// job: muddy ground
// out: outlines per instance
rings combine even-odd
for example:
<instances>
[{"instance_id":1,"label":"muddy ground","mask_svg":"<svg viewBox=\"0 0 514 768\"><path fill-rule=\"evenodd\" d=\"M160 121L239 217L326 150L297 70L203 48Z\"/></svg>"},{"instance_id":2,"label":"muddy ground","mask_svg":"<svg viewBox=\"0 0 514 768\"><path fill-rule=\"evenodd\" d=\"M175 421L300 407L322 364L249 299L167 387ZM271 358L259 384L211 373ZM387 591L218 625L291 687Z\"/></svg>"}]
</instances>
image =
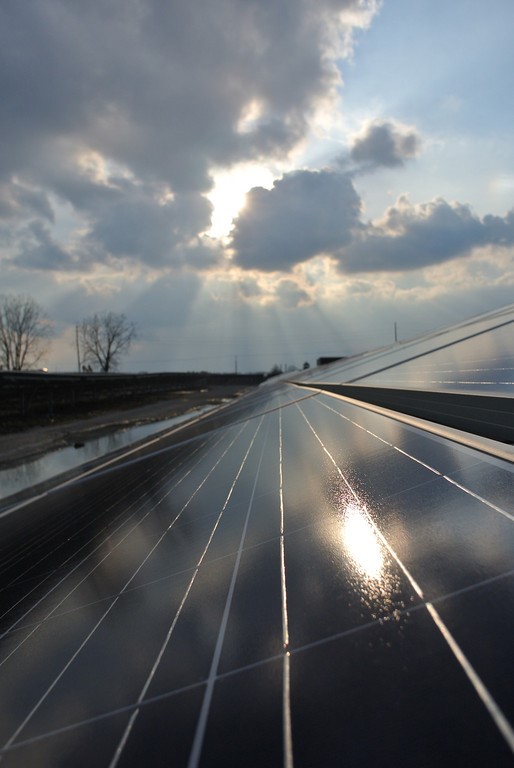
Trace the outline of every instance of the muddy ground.
<instances>
[{"instance_id":1,"label":"muddy ground","mask_svg":"<svg viewBox=\"0 0 514 768\"><path fill-rule=\"evenodd\" d=\"M53 450L83 442L131 426L169 419L211 404L221 404L248 391L236 386L221 386L199 391L176 392L168 398L153 402L143 402L137 406L125 409L121 407L98 413L93 412L86 418L55 422L47 421L37 426L24 430L0 435L0 469L16 466Z\"/></svg>"}]
</instances>

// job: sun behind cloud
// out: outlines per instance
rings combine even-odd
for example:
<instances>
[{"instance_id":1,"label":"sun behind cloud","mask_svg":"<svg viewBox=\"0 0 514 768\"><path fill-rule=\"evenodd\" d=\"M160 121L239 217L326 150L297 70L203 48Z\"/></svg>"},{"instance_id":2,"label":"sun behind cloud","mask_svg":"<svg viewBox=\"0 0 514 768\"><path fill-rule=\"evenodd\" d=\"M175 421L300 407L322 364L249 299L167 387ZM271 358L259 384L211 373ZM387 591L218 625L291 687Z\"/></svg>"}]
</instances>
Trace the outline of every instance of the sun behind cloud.
<instances>
[{"instance_id":1,"label":"sun behind cloud","mask_svg":"<svg viewBox=\"0 0 514 768\"><path fill-rule=\"evenodd\" d=\"M211 237L222 238L227 237L233 225L233 221L244 207L247 192L254 187L264 187L269 190L272 186L275 176L269 168L259 165L243 164L227 171L220 171L213 174L214 180L214 186L212 190L207 196L214 207L211 220L211 228L205 233Z\"/></svg>"}]
</instances>

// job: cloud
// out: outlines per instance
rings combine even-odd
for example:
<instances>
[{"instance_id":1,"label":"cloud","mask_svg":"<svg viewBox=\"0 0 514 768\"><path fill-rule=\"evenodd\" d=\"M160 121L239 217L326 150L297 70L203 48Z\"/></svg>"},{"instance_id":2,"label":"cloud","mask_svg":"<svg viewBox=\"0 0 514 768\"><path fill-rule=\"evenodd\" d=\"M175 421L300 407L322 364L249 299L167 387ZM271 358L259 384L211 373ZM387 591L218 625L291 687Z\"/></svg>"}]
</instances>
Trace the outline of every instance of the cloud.
<instances>
[{"instance_id":1,"label":"cloud","mask_svg":"<svg viewBox=\"0 0 514 768\"><path fill-rule=\"evenodd\" d=\"M414 128L392 121L382 121L376 120L367 124L359 135L355 137L350 154L351 159L368 170L380 167L393 167L402 166L406 160L413 158L419 153L421 144L420 136Z\"/></svg>"},{"instance_id":2,"label":"cloud","mask_svg":"<svg viewBox=\"0 0 514 768\"><path fill-rule=\"evenodd\" d=\"M36 219L26 227L19 241L20 252L10 262L21 268L42 271L62 271L77 270L79 266L79 261L73 254L59 245L52 236L49 227ZM80 266L83 270L85 266L83 262Z\"/></svg>"},{"instance_id":3,"label":"cloud","mask_svg":"<svg viewBox=\"0 0 514 768\"><path fill-rule=\"evenodd\" d=\"M482 220L466 205L448 202L440 198L428 203L413 206L406 197L401 197L394 206L389 208L381 222L375 226L371 224L357 232L353 241L335 255L339 263L340 270L346 273L414 270L448 261L471 253L474 249L487 245L505 246L514 244L514 210L504 217L485 216Z\"/></svg>"},{"instance_id":4,"label":"cloud","mask_svg":"<svg viewBox=\"0 0 514 768\"><path fill-rule=\"evenodd\" d=\"M308 293L295 281L290 279L283 279L278 282L274 292L278 305L286 309L293 309L303 305L310 304L312 300Z\"/></svg>"},{"instance_id":5,"label":"cloud","mask_svg":"<svg viewBox=\"0 0 514 768\"><path fill-rule=\"evenodd\" d=\"M111 160L128 166L137 177L164 179L176 192L208 190L211 184L209 173L212 165L223 166L256 156L286 153L305 135L309 116L320 100L332 95L340 79L334 58L345 52L336 35L366 22L375 4L358 0L320 0L316 3L290 0L275 3L241 0L223 0L219 3L148 0L143 5L135 0L113 0L107 9L101 0L72 5L53 0L28 5L7 0L0 12L0 89L3 101L0 130L10 151L2 154L0 172L9 175L38 167L47 152L66 139L72 146L93 149ZM239 123L251 103L259 104L259 116L244 132Z\"/></svg>"},{"instance_id":6,"label":"cloud","mask_svg":"<svg viewBox=\"0 0 514 768\"><path fill-rule=\"evenodd\" d=\"M83 3L55 0L27 3L6 0L0 4L0 135L0 259L3 281L10 291L34 293L63 326L95 311L122 311L170 346L182 344L185 358L188 345L203 340L195 355L217 354L216 342L233 325L241 355L245 337L267 321L267 345L285 316L291 334L299 334L298 318L304 317L304 329L327 308L335 340L355 306L366 321L372 303L380 322L403 296L406 318L422 295L430 317L429 303L449 273L462 280L462 293L495 282L490 298L509 294L499 283L509 273L510 246L514 241L514 215L479 216L467 205L438 199L415 205L403 197L378 220L365 221L357 184L359 173L403 167L421 151L419 130L390 118L367 122L337 168L287 172L269 189L254 187L235 223L229 243L208 237L212 208L206 196L218 175L262 165L271 178L292 167L295 157L328 157L315 132L322 125L327 148L327 115L337 118L342 60L351 50L353 30L367 24L380 3L375 0L218 0L168 0L89 0ZM369 340L351 339L357 349ZM339 125L353 124L350 112Z\"/></svg>"},{"instance_id":7,"label":"cloud","mask_svg":"<svg viewBox=\"0 0 514 768\"><path fill-rule=\"evenodd\" d=\"M259 282L256 277L248 276L249 277L244 277L237 281L237 287L239 295L243 300L258 300L262 298L264 294L263 286Z\"/></svg>"},{"instance_id":8,"label":"cloud","mask_svg":"<svg viewBox=\"0 0 514 768\"><path fill-rule=\"evenodd\" d=\"M196 234L208 228L210 222L211 204L205 197L198 195L183 195L176 199L159 200L152 186L125 183L116 198L106 201L102 209L93 220L87 239L98 245L104 252L106 257L129 257L151 266L176 265L182 264L184 259L184 249ZM200 261L201 253L195 243L196 263Z\"/></svg>"},{"instance_id":9,"label":"cloud","mask_svg":"<svg viewBox=\"0 0 514 768\"><path fill-rule=\"evenodd\" d=\"M20 183L16 180L11 180L0 184L0 221L5 222L13 221L21 219L27 216L27 214L39 216L51 222L54 222L54 213L47 195L39 190Z\"/></svg>"},{"instance_id":10,"label":"cloud","mask_svg":"<svg viewBox=\"0 0 514 768\"><path fill-rule=\"evenodd\" d=\"M352 30L368 23L377 6L376 0L283 0L279 3L263 3L258 0L222 0L218 3L150 0L113 0L106 6L102 0L71 4L56 0L27 4L7 0L0 7L0 128L3 150L0 160L0 218L10 222L2 238L12 246L8 258L18 253L17 264L25 269L89 269L91 262L130 258L150 266L205 265L220 257L197 239L209 227L211 208L203 195L211 189L213 169L229 168L246 161L284 159L305 137L316 111L336 99L340 78L337 61L350 51ZM27 226L35 217L55 224L53 257L46 242L28 248L19 220ZM72 244L63 241L59 217L67 217L70 205L76 220Z\"/></svg>"},{"instance_id":11,"label":"cloud","mask_svg":"<svg viewBox=\"0 0 514 768\"><path fill-rule=\"evenodd\" d=\"M430 202L414 205L404 195L388 209L380 221L367 223L361 219L361 201L352 183L352 173L325 171L297 171L285 175L268 190L258 187L248 193L246 206L235 221L231 242L235 264L243 269L265 272L289 272L296 266L323 254L330 257L344 274L413 271L469 255L476 249L486 246L506 247L514 244L514 209L504 217L488 215L481 218L467 205L438 198Z\"/></svg>"},{"instance_id":12,"label":"cloud","mask_svg":"<svg viewBox=\"0 0 514 768\"><path fill-rule=\"evenodd\" d=\"M209 227L212 205L206 197L196 194L182 195L174 199L161 185L139 183L129 179L110 177L101 185L78 175L73 181L73 191L83 226L65 243L59 243L46 223L39 219L20 225L14 196L9 200L10 208L4 206L11 217L3 229L6 238L14 248L15 254L10 258L19 268L61 271L75 270L89 271L94 263L107 264L114 260L127 259L153 268L189 265L198 268L210 267L221 259L221 252L209 239L197 235ZM42 213L46 198L32 191L31 206L24 204L25 216L29 212ZM0 215L2 210L0 197Z\"/></svg>"},{"instance_id":13,"label":"cloud","mask_svg":"<svg viewBox=\"0 0 514 768\"><path fill-rule=\"evenodd\" d=\"M235 254L234 259L237 265L247 269L258 269L264 271L287 271L295 265L320 254L333 252L351 241L353 228L359 225L361 202L349 177L341 172L327 171L298 171L287 174L275 182L270 191L260 187L254 188L248 193L246 205L235 221L231 242Z\"/></svg>"}]
</instances>

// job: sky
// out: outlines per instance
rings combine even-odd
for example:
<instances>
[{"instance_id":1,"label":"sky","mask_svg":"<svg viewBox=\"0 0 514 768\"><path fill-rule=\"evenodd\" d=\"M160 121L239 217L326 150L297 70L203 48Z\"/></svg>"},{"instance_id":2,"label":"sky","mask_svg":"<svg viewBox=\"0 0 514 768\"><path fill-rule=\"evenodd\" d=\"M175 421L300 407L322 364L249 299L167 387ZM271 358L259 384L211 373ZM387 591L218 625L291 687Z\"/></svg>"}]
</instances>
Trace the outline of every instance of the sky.
<instances>
[{"instance_id":1,"label":"sky","mask_svg":"<svg viewBox=\"0 0 514 768\"><path fill-rule=\"evenodd\" d=\"M120 371L257 371L316 362L317 357L355 354L394 342L394 324L401 341L514 302L514 2L508 0L194 0L2 0L0 11L0 294L28 294L40 304L52 324L52 343L42 364L57 372L76 369L75 326L95 313L121 312L138 327L138 340L121 362Z\"/></svg>"}]
</instances>

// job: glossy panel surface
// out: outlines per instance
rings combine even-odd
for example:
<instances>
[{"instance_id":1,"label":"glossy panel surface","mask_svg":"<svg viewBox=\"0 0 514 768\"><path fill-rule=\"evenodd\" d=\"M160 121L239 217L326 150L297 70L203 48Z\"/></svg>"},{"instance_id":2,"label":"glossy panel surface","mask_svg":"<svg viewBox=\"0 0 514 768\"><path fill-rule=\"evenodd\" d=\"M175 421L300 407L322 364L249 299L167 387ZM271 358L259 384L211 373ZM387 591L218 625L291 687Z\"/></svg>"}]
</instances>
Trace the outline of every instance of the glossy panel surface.
<instances>
[{"instance_id":1,"label":"glossy panel surface","mask_svg":"<svg viewBox=\"0 0 514 768\"><path fill-rule=\"evenodd\" d=\"M298 380L338 383L351 382L378 386L494 393L507 396L514 396L514 355L511 342L514 325L514 307L510 306L499 311L478 317L451 328L343 360L300 374Z\"/></svg>"},{"instance_id":2,"label":"glossy panel surface","mask_svg":"<svg viewBox=\"0 0 514 768\"><path fill-rule=\"evenodd\" d=\"M302 392L291 384L271 383L193 428L188 427L109 465L0 515L0 730L3 766L118 765L370 766L512 765L511 641L513 634L514 513L513 466L330 396Z\"/></svg>"}]
</instances>

